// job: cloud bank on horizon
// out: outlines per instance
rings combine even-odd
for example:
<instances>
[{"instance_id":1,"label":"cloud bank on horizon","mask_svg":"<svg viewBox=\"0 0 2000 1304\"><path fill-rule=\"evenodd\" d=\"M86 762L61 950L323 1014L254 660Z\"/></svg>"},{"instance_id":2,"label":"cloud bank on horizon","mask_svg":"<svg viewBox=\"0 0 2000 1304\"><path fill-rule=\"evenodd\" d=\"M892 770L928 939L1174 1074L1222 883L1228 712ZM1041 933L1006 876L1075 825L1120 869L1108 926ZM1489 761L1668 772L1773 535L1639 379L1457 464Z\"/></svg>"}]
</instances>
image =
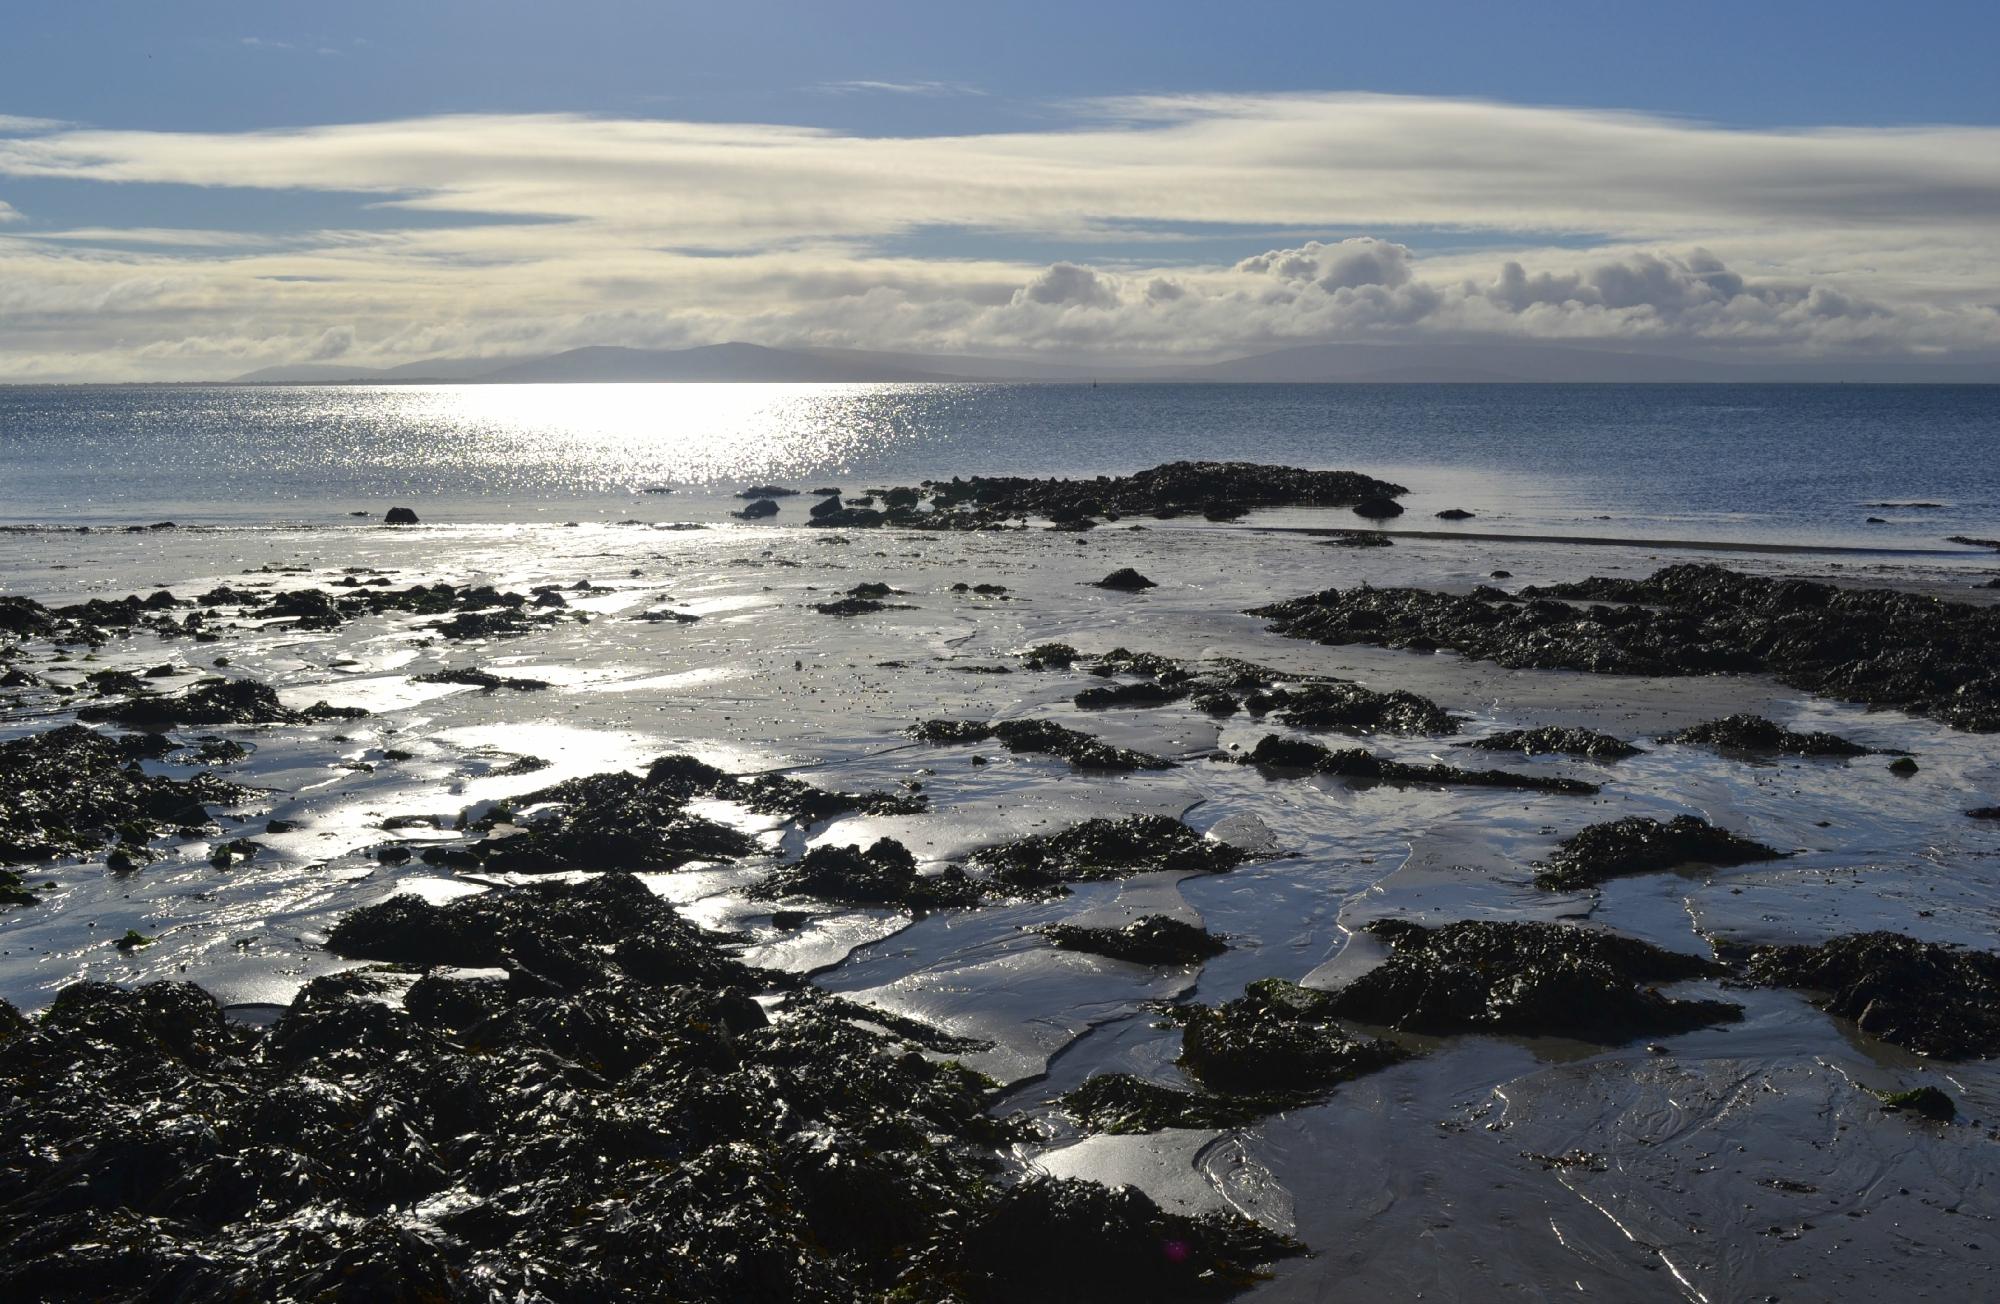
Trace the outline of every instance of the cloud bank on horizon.
<instances>
[{"instance_id":1,"label":"cloud bank on horizon","mask_svg":"<svg viewBox=\"0 0 2000 1304\"><path fill-rule=\"evenodd\" d=\"M860 135L813 127L551 114L461 115L238 132L112 130L0 115L0 380L204 378L300 360L386 365L437 356L509 356L597 344L667 347L720 341L1160 362L1333 340L1491 339L1625 345L1714 358L1994 358L2000 344L2000 127L1741 129L1650 115L1408 96L1261 94L1128 97L1075 104L1049 129L948 135ZM326 213L365 214L367 221L182 228L146 219L153 197L187 187L324 199ZM129 224L46 223L10 183L85 186Z\"/></svg>"}]
</instances>

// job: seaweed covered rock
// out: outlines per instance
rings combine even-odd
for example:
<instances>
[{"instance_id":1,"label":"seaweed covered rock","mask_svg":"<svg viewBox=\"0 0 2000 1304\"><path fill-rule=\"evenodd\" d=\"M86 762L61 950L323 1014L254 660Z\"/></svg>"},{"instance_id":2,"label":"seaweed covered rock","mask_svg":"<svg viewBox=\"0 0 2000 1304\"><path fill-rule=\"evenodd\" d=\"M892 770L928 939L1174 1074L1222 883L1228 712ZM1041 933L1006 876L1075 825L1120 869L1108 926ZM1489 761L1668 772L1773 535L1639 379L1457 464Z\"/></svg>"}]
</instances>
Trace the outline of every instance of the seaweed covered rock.
<instances>
[{"instance_id":1,"label":"seaweed covered rock","mask_svg":"<svg viewBox=\"0 0 2000 1304\"><path fill-rule=\"evenodd\" d=\"M1113 571L1099 580L1091 582L1096 587L1118 591L1135 592L1157 587L1157 583L1133 568L1127 567Z\"/></svg>"},{"instance_id":2,"label":"seaweed covered rock","mask_svg":"<svg viewBox=\"0 0 2000 1304\"><path fill-rule=\"evenodd\" d=\"M1319 471L1247 462L1186 461L1160 465L1131 475L1080 480L991 477L958 478L932 487L933 507L941 513L968 507L993 515L1036 515L1048 518L1147 514L1168 517L1220 508L1235 510L1274 506L1349 506L1370 497L1403 495L1405 487L1347 471Z\"/></svg>"},{"instance_id":3,"label":"seaweed covered rock","mask_svg":"<svg viewBox=\"0 0 2000 1304\"><path fill-rule=\"evenodd\" d=\"M284 707L271 686L249 679L207 678L178 693L140 696L106 706L87 706L77 711L81 719L113 722L127 727L157 732L181 725L254 724L296 724L365 717L368 712L359 708L336 708L321 702L300 711Z\"/></svg>"},{"instance_id":4,"label":"seaweed covered rock","mask_svg":"<svg viewBox=\"0 0 2000 1304\"><path fill-rule=\"evenodd\" d=\"M207 824L207 805L242 800L245 791L204 774L183 780L144 773L137 760L159 754L158 738L105 735L77 724L0 742L0 862L21 862L92 851L112 842L139 847L166 829Z\"/></svg>"},{"instance_id":5,"label":"seaweed covered rock","mask_svg":"<svg viewBox=\"0 0 2000 1304\"><path fill-rule=\"evenodd\" d=\"M1052 833L1033 835L972 853L971 864L990 871L997 883L1010 889L1040 891L1068 882L1121 878L1158 869L1213 874L1230 870L1247 858L1244 850L1201 835L1177 819L1161 815L1089 819Z\"/></svg>"},{"instance_id":6,"label":"seaweed covered rock","mask_svg":"<svg viewBox=\"0 0 2000 1304\"><path fill-rule=\"evenodd\" d=\"M1649 985L1715 975L1719 965L1606 932L1550 923L1463 921L1432 929L1382 920L1369 928L1393 947L1383 964L1331 993L1330 1011L1360 1022L1425 1033L1488 1032L1562 1036L1609 1044L1741 1019L1741 1007L1717 1000L1670 1000Z\"/></svg>"},{"instance_id":7,"label":"seaweed covered rock","mask_svg":"<svg viewBox=\"0 0 2000 1304\"><path fill-rule=\"evenodd\" d=\"M1706 722L1663 736L1659 741L1707 746L1723 751L1762 754L1784 754L1819 757L1851 757L1872 754L1874 750L1827 732L1797 732L1785 729L1769 719L1751 714L1735 714Z\"/></svg>"},{"instance_id":8,"label":"seaweed covered rock","mask_svg":"<svg viewBox=\"0 0 2000 1304\"><path fill-rule=\"evenodd\" d=\"M922 875L907 847L893 839L881 838L869 847L821 845L810 850L799 862L782 867L752 893L763 898L806 896L844 904L901 906L919 910L976 905L986 894L960 870L952 866L935 875Z\"/></svg>"},{"instance_id":9,"label":"seaweed covered rock","mask_svg":"<svg viewBox=\"0 0 2000 1304\"><path fill-rule=\"evenodd\" d=\"M1007 1304L1028 1299L1060 1304L1164 1304L1225 1298L1263 1279L1259 1266L1305 1251L1297 1241L1236 1216L1210 1213L1195 1217L1164 1212L1134 1187L1107 1187L1079 1180L1042 1178L1017 1186L965 1231L956 1272L943 1274L971 1304Z\"/></svg>"},{"instance_id":10,"label":"seaweed covered rock","mask_svg":"<svg viewBox=\"0 0 2000 1304\"><path fill-rule=\"evenodd\" d=\"M1193 1005L1177 1008L1173 1013L1183 1027L1183 1047L1177 1063L1196 1081L1213 1090L1244 1093L1323 1092L1341 1082L1380 1069L1407 1057L1408 1052L1393 1043L1355 1035L1338 1024L1329 995L1275 978L1252 983L1243 996L1217 1006Z\"/></svg>"},{"instance_id":11,"label":"seaweed covered rock","mask_svg":"<svg viewBox=\"0 0 2000 1304\"><path fill-rule=\"evenodd\" d=\"M1052 1199L1024 1197L1003 1150L1015 1131L987 1114L992 1084L807 987L773 992L628 875L504 889L438 906L403 897L349 915L331 935L337 949L418 968L422 976L364 969L310 982L268 1031L229 1024L213 1000L186 984L69 987L39 1020L0 1027L0 1119L17 1152L0 1185L1 1288L12 1298L533 1298L553 1301L1010 1298L1038 1272L1005 1262L999 1247L1021 1234L1047 1254L1074 1254L1090 1222L1099 1235L1089 1282L1136 1282L1142 1298L1215 1297L1251 1280L1258 1265L1295 1247L1238 1218L1177 1219L1139 1195L1070 1183ZM1161 1255L1179 1237L1190 1257ZM783 1002L772 1018L756 997Z\"/></svg>"},{"instance_id":12,"label":"seaweed covered rock","mask_svg":"<svg viewBox=\"0 0 2000 1304\"><path fill-rule=\"evenodd\" d=\"M1061 949L1081 951L1146 965L1191 965L1228 950L1227 945L1201 926L1162 915L1148 915L1116 928L1058 924L1045 925L1038 930L1051 944Z\"/></svg>"},{"instance_id":13,"label":"seaweed covered rock","mask_svg":"<svg viewBox=\"0 0 2000 1304\"><path fill-rule=\"evenodd\" d=\"M1561 841L1547 862L1541 865L1535 882L1546 889L1564 890L1590 887L1614 877L1666 871L1694 865L1727 867L1782 858L1786 853L1717 827L1696 816L1682 815L1665 822L1646 817L1634 816L1587 827Z\"/></svg>"},{"instance_id":14,"label":"seaweed covered rock","mask_svg":"<svg viewBox=\"0 0 2000 1304\"><path fill-rule=\"evenodd\" d=\"M1765 947L1754 951L1747 966L1753 982L1816 992L1821 1009L1854 1022L1862 1031L1921 1055L1955 1059L2000 1055L2000 955L1925 942L1889 931L1841 936L1821 944Z\"/></svg>"},{"instance_id":15,"label":"seaweed covered rock","mask_svg":"<svg viewBox=\"0 0 2000 1304\"><path fill-rule=\"evenodd\" d=\"M1329 590L1256 609L1281 634L1333 644L1360 643L1419 650L1453 649L1465 656L1514 667L1645 675L1763 672L1795 688L1836 699L1908 709L1965 731L2000 732L2000 676L1989 650L2000 643L2000 607L1953 602L1897 590L1847 588L1804 580L1745 576L1711 564L1683 564L1662 569L1647 580L1594 579L1522 591L1516 599L1492 589L1461 595L1406 588Z\"/></svg>"},{"instance_id":16,"label":"seaweed covered rock","mask_svg":"<svg viewBox=\"0 0 2000 1304\"><path fill-rule=\"evenodd\" d=\"M531 678L502 676L476 667L459 667L414 676L416 682L471 686L489 692L502 688L520 691L540 691L552 687L548 681Z\"/></svg>"},{"instance_id":17,"label":"seaweed covered rock","mask_svg":"<svg viewBox=\"0 0 2000 1304\"><path fill-rule=\"evenodd\" d=\"M1957 1112L1956 1104L1948 1093L1934 1086L1925 1086L1913 1089L1891 1092L1885 1091L1876 1093L1886 1112L1909 1113L1933 1122L1947 1123L1955 1119Z\"/></svg>"},{"instance_id":18,"label":"seaweed covered rock","mask_svg":"<svg viewBox=\"0 0 2000 1304\"><path fill-rule=\"evenodd\" d=\"M911 728L910 733L921 741L934 744L959 744L996 740L1010 752L1050 755L1066 761L1077 769L1115 772L1172 769L1175 762L1158 756L1106 744L1089 735L1046 720L1009 720L992 722L929 720Z\"/></svg>"},{"instance_id":19,"label":"seaweed covered rock","mask_svg":"<svg viewBox=\"0 0 2000 1304\"><path fill-rule=\"evenodd\" d=\"M1466 747L1485 750L1518 752L1530 756L1545 754L1567 755L1595 761L1613 761L1641 754L1643 750L1615 737L1587 729L1544 726L1539 728L1502 731L1461 744Z\"/></svg>"},{"instance_id":20,"label":"seaweed covered rock","mask_svg":"<svg viewBox=\"0 0 2000 1304\"><path fill-rule=\"evenodd\" d=\"M1440 763L1417 765L1380 757L1360 748L1333 750L1306 740L1266 735L1239 763L1256 765L1268 770L1330 776L1366 782L1486 787L1570 795L1587 795L1599 792L1598 785L1579 780L1498 770L1467 771Z\"/></svg>"},{"instance_id":21,"label":"seaweed covered rock","mask_svg":"<svg viewBox=\"0 0 2000 1304\"><path fill-rule=\"evenodd\" d=\"M1061 1109L1093 1132L1116 1134L1143 1134L1170 1128L1217 1130L1246 1126L1266 1116L1306 1102L1311 1098L1297 1093L1226 1094L1183 1090L1120 1073L1096 1074L1058 1100Z\"/></svg>"},{"instance_id":22,"label":"seaweed covered rock","mask_svg":"<svg viewBox=\"0 0 2000 1304\"><path fill-rule=\"evenodd\" d=\"M1350 681L1318 677L1261 687L1245 699L1245 708L1255 715L1270 714L1289 727L1428 735L1455 733L1462 721L1428 698L1402 690L1378 691Z\"/></svg>"}]
</instances>

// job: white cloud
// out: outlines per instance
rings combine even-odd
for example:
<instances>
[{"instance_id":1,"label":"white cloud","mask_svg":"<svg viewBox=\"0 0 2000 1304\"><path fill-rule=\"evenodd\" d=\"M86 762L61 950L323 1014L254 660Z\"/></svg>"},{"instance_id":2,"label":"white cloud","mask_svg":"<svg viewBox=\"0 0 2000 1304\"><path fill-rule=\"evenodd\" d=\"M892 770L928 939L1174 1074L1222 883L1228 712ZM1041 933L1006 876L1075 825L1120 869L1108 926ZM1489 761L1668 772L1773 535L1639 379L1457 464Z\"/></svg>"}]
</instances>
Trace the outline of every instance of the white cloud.
<instances>
[{"instance_id":1,"label":"white cloud","mask_svg":"<svg viewBox=\"0 0 2000 1304\"><path fill-rule=\"evenodd\" d=\"M732 338L881 347L1200 356L1279 343L1420 333L1656 342L1812 354L2000 350L2000 128L1752 131L1636 115L1382 96L1159 97L1103 104L1057 130L943 137L857 137L803 127L537 115L469 115L232 134L106 131L0 119L0 177L98 181L104 211L143 211L151 183L364 195L392 228L262 234L97 224L38 234L16 222L0 241L0 367L14 374L185 375L306 357L336 340L357 365L446 352L520 352L588 343L690 343ZM1176 237L1214 226L1356 232L1446 230L1460 249L1432 254L1375 234L1302 242L1214 266L1171 262ZM986 236L1102 242L1128 226L1136 233L1116 260L978 258ZM965 231L962 255L919 258L897 252L908 234ZM522 220L452 224L452 213Z\"/></svg>"}]
</instances>

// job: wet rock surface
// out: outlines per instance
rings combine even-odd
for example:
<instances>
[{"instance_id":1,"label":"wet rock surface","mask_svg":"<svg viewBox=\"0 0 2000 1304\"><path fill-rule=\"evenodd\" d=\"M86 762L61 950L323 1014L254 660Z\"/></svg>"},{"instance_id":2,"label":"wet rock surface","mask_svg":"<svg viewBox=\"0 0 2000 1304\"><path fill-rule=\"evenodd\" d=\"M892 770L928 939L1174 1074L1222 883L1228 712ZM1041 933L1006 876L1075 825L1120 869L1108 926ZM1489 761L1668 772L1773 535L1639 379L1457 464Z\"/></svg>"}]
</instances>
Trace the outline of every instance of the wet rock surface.
<instances>
[{"instance_id":1,"label":"wet rock surface","mask_svg":"<svg viewBox=\"0 0 2000 1304\"><path fill-rule=\"evenodd\" d=\"M1094 582L1095 587L1116 591L1135 592L1158 587L1157 583L1134 569L1127 567L1111 572L1099 580Z\"/></svg>"},{"instance_id":2,"label":"wet rock surface","mask_svg":"<svg viewBox=\"0 0 2000 1304\"><path fill-rule=\"evenodd\" d=\"M1667 567L1646 580L1601 579L1523 590L1518 599L1491 590L1459 595L1416 589L1334 589L1256 609L1277 633L1334 644L1360 643L1427 651L1445 648L1505 666L1641 675L1761 672L1808 692L1847 701L1903 708L1965 730L2000 731L2000 677L1989 650L2000 643L2000 608L1950 602L1895 590L1844 588L1812 581L1748 576L1706 563Z\"/></svg>"},{"instance_id":3,"label":"wet rock surface","mask_svg":"<svg viewBox=\"0 0 2000 1304\"><path fill-rule=\"evenodd\" d=\"M1741 1019L1741 1007L1728 1002L1666 998L1650 985L1713 976L1723 971L1720 965L1617 935L1568 925L1525 922L1462 921L1435 928L1382 920L1369 928L1393 948L1384 963L1331 993L1327 1009L1342 1017L1404 1031L1430 1033L1490 1032L1560 1036L1611 1044Z\"/></svg>"},{"instance_id":4,"label":"wet rock surface","mask_svg":"<svg viewBox=\"0 0 2000 1304\"><path fill-rule=\"evenodd\" d=\"M1536 728L1503 731L1466 742L1462 746L1484 750L1517 752L1530 756L1547 754L1572 756L1595 761L1614 761L1642 754L1642 749L1613 736L1586 729L1544 726Z\"/></svg>"},{"instance_id":5,"label":"wet rock surface","mask_svg":"<svg viewBox=\"0 0 2000 1304\"><path fill-rule=\"evenodd\" d=\"M1144 1134L1171 1128L1218 1130L1248 1126L1269 1115L1308 1102L1311 1096L1298 1093L1264 1093L1230 1094L1179 1089L1121 1073L1097 1074L1060 1098L1059 1108L1091 1131L1116 1135Z\"/></svg>"},{"instance_id":6,"label":"wet rock surface","mask_svg":"<svg viewBox=\"0 0 2000 1304\"><path fill-rule=\"evenodd\" d=\"M208 825L208 805L238 802L248 795L243 789L201 773L182 780L146 773L138 761L160 755L165 738L106 735L82 726L72 725L0 742L0 862L19 863L91 852L115 842L129 858L145 859L147 842L170 829ZM14 887L16 904L32 901L17 880Z\"/></svg>"},{"instance_id":7,"label":"wet rock surface","mask_svg":"<svg viewBox=\"0 0 2000 1304\"><path fill-rule=\"evenodd\" d=\"M1120 878L1147 871L1170 870L1192 873L1219 873L1232 869L1248 857L1246 851L1203 836L1179 820L1164 816L1133 816L1120 819L1100 818L1086 820L1053 833L1035 835L977 851L970 858L971 864L990 872L995 882L1009 889L1033 891L1059 887L1062 883Z\"/></svg>"},{"instance_id":8,"label":"wet rock surface","mask_svg":"<svg viewBox=\"0 0 2000 1304\"><path fill-rule=\"evenodd\" d=\"M627 875L503 890L440 907L404 897L353 913L329 939L335 950L409 965L402 973L361 970L311 982L267 1031L230 1024L208 995L188 984L72 985L32 1024L8 1009L0 1046L0 1111L19 1158L0 1179L0 1233L10 1246L0 1281L15 1298L847 1299L1012 1299L1024 1288L1087 1286L1115 1299L1218 1298L1254 1281L1260 1265L1299 1247L1236 1217L1170 1215L1136 1192L1076 1182L1023 1182L997 1151L1010 1127L987 1117L988 1083L893 1033L856 1024L844 1003L789 989L771 1014L751 996L769 987Z\"/></svg>"},{"instance_id":9,"label":"wet rock surface","mask_svg":"<svg viewBox=\"0 0 2000 1304\"><path fill-rule=\"evenodd\" d=\"M300 711L283 707L272 687L252 680L209 678L179 693L138 696L107 706L88 705L78 710L79 718L92 721L108 721L133 729L160 731L183 725L255 724L297 724L364 717L368 712L358 708L335 708L321 702Z\"/></svg>"},{"instance_id":10,"label":"wet rock surface","mask_svg":"<svg viewBox=\"0 0 2000 1304\"><path fill-rule=\"evenodd\" d=\"M1120 927L1092 927L1069 924L1045 925L1039 931L1053 946L1149 965L1182 965L1198 963L1228 949L1226 944L1203 927L1166 916L1154 915L1140 918Z\"/></svg>"},{"instance_id":11,"label":"wet rock surface","mask_svg":"<svg viewBox=\"0 0 2000 1304\"><path fill-rule=\"evenodd\" d=\"M1849 757L1872 754L1875 750L1824 731L1797 732L1786 729L1761 716L1738 714L1703 723L1664 736L1658 741L1710 746L1719 750L1759 754L1783 754L1823 757Z\"/></svg>"},{"instance_id":12,"label":"wet rock surface","mask_svg":"<svg viewBox=\"0 0 2000 1304\"><path fill-rule=\"evenodd\" d=\"M1562 840L1537 874L1536 883L1547 889L1565 890L1590 887L1614 877L1667 871L1691 866L1726 867L1781 858L1786 853L1713 825L1697 816L1681 815L1664 822L1640 815L1590 826Z\"/></svg>"},{"instance_id":13,"label":"wet rock surface","mask_svg":"<svg viewBox=\"0 0 2000 1304\"><path fill-rule=\"evenodd\" d=\"M2000 1055L2000 955L1921 941L1899 933L1874 932L1843 936L1815 946L1797 945L1759 948L1747 960L1752 981L1811 992L1822 1010L1853 1022L1863 1032L1921 1055L1955 1059Z\"/></svg>"},{"instance_id":14,"label":"wet rock surface","mask_svg":"<svg viewBox=\"0 0 2000 1304\"><path fill-rule=\"evenodd\" d=\"M811 849L798 863L781 868L755 890L755 895L765 898L804 896L845 904L898 906L918 910L971 906L984 900L987 892L954 866L932 875L920 874L914 857L902 843L884 837L868 847L824 845Z\"/></svg>"},{"instance_id":15,"label":"wet rock surface","mask_svg":"<svg viewBox=\"0 0 2000 1304\"><path fill-rule=\"evenodd\" d=\"M1323 1093L1340 1083L1408 1058L1409 1052L1392 1042L1357 1035L1344 1028L1333 1013L1328 995L1275 978L1252 983L1243 996L1217 1006L1189 1005L1171 1011L1184 1030L1179 1064L1190 1077L1212 1090L1259 1095L1274 1093Z\"/></svg>"},{"instance_id":16,"label":"wet rock surface","mask_svg":"<svg viewBox=\"0 0 2000 1304\"><path fill-rule=\"evenodd\" d=\"M1127 772L1173 768L1175 762L1158 756L1106 744L1089 735L1046 720L1009 720L987 723L974 721L929 720L911 728L910 733L922 742L945 745L997 741L1010 752L1050 755L1067 761L1077 769L1110 772Z\"/></svg>"},{"instance_id":17,"label":"wet rock surface","mask_svg":"<svg viewBox=\"0 0 2000 1304\"><path fill-rule=\"evenodd\" d=\"M1315 742L1268 734L1238 761L1273 772L1332 776L1356 781L1395 784L1426 784L1496 788L1570 795L1588 795L1599 791L1597 785L1580 780L1496 770L1465 770L1439 763L1413 764L1380 757L1361 748L1329 749Z\"/></svg>"}]
</instances>

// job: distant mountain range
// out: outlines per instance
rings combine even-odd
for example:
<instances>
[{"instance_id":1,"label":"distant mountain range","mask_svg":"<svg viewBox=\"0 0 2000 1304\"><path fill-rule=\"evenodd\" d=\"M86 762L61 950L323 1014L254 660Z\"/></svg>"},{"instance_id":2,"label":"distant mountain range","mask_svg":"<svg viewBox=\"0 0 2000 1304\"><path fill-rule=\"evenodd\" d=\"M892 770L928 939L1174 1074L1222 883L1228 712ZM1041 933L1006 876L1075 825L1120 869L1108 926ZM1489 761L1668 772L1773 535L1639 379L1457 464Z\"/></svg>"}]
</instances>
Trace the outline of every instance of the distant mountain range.
<instances>
[{"instance_id":1,"label":"distant mountain range","mask_svg":"<svg viewBox=\"0 0 2000 1304\"><path fill-rule=\"evenodd\" d=\"M544 356L476 359L436 359L380 369L321 363L268 367L236 377L232 384L275 384L695 382L904 382L975 381L1311 383L1436 383L1463 382L1541 383L1744 382L2000 383L2000 359L1941 362L1875 360L1727 363L1663 355L1526 343L1437 343L1326 344L1295 347L1204 365L1147 368L1078 366L1026 360L827 349L784 349L737 342L668 351L597 345Z\"/></svg>"}]
</instances>

